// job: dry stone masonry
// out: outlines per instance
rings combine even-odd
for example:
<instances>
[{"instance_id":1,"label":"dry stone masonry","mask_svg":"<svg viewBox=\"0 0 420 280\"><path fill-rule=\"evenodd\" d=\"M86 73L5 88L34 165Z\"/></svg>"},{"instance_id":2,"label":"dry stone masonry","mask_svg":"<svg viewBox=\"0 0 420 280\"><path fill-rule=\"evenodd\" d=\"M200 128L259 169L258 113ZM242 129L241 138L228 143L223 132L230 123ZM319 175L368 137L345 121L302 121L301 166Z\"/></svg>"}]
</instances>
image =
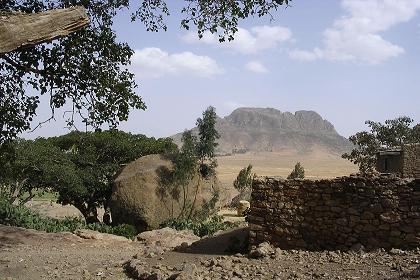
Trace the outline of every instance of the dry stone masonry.
<instances>
[{"instance_id":1,"label":"dry stone masonry","mask_svg":"<svg viewBox=\"0 0 420 280\"><path fill-rule=\"evenodd\" d=\"M363 245L366 249L379 248L411 248L420 247L420 179L399 178L395 176L378 176L372 177L350 176L327 180L289 180L273 177L259 177L254 180L249 218L250 228L250 245L256 245L267 241L276 246L284 249L301 248L314 250L321 249L337 249L344 250L352 248L359 248Z\"/></svg>"},{"instance_id":2,"label":"dry stone masonry","mask_svg":"<svg viewBox=\"0 0 420 280\"><path fill-rule=\"evenodd\" d=\"M413 144L404 146L403 164L402 171L404 177L409 177L420 178L420 143L416 143L418 144Z\"/></svg>"}]
</instances>

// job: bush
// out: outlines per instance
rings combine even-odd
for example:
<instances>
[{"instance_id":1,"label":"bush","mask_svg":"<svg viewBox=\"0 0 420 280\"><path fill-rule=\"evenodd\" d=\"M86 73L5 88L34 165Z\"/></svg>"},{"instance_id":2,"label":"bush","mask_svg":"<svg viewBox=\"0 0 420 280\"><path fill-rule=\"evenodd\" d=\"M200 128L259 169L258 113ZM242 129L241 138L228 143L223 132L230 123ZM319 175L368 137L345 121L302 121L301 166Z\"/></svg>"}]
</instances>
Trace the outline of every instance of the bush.
<instances>
[{"instance_id":1,"label":"bush","mask_svg":"<svg viewBox=\"0 0 420 280\"><path fill-rule=\"evenodd\" d=\"M111 234L123 236L129 238L133 238L137 233L135 226L124 224L113 227L100 223L86 224L85 220L80 218L69 218L59 219L44 217L24 206L17 206L10 204L5 198L0 198L0 224L44 231L49 232L65 232L63 231L73 232L79 229L88 229Z\"/></svg>"},{"instance_id":2,"label":"bush","mask_svg":"<svg viewBox=\"0 0 420 280\"><path fill-rule=\"evenodd\" d=\"M252 187L252 183L255 176L255 174L252 174L252 166L250 163L248 166L240 170L239 174L238 175L233 184L235 188L236 189L241 193L245 191L246 189L250 189Z\"/></svg>"},{"instance_id":3,"label":"bush","mask_svg":"<svg viewBox=\"0 0 420 280\"><path fill-rule=\"evenodd\" d=\"M305 176L305 171L303 167L300 162L297 162L294 168L291 173L287 178L288 179L303 179Z\"/></svg>"},{"instance_id":4,"label":"bush","mask_svg":"<svg viewBox=\"0 0 420 280\"><path fill-rule=\"evenodd\" d=\"M126 237L131 239L132 238L137 235L138 232L134 226L127 224L122 224L115 226L110 226L103 223L95 223L91 224L87 224L86 227L87 229L94 230L99 232L112 234Z\"/></svg>"},{"instance_id":5,"label":"bush","mask_svg":"<svg viewBox=\"0 0 420 280\"><path fill-rule=\"evenodd\" d=\"M168 227L178 230L192 230L194 234L200 237L211 235L215 233L220 230L225 230L233 226L222 222L224 217L216 215L208 219L203 221L196 221L189 219L172 219L167 221L160 225L161 228Z\"/></svg>"}]
</instances>

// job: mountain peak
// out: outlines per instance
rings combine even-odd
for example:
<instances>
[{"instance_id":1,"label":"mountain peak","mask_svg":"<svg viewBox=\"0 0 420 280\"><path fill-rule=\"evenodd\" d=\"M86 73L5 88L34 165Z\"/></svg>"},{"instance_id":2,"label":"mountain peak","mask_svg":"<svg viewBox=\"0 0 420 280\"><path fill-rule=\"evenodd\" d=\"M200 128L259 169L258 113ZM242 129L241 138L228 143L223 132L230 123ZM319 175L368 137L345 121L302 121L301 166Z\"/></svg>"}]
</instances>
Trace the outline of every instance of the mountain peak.
<instances>
[{"instance_id":1,"label":"mountain peak","mask_svg":"<svg viewBox=\"0 0 420 280\"><path fill-rule=\"evenodd\" d=\"M304 110L296 111L295 113L285 112L272 108L255 108L245 107L236 109L229 115L223 118L217 118L216 128L221 136L218 147L219 153L231 153L238 150L245 151L277 151L287 149L293 149L303 153L310 151L314 147L321 147L335 153L339 153L349 150L351 146L348 140L338 134L331 123L320 116L317 112ZM180 144L181 133L174 136L175 143Z\"/></svg>"},{"instance_id":2,"label":"mountain peak","mask_svg":"<svg viewBox=\"0 0 420 280\"><path fill-rule=\"evenodd\" d=\"M238 108L232 112L229 116L225 117L224 120L240 127L253 129L257 128L262 129L285 130L302 131L321 131L325 133L329 133L336 134L334 127L331 123L323 119L317 112L304 110L296 111L294 114L289 112L282 112L273 108Z\"/></svg>"}]
</instances>

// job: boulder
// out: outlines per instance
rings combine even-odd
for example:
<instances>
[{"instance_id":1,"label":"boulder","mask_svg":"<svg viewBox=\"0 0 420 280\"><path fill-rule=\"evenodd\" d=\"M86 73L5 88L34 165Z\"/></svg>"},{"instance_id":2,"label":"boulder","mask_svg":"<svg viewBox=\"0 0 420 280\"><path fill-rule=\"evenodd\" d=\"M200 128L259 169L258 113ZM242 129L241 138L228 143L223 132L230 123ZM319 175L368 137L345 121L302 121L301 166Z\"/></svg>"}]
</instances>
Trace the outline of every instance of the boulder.
<instances>
[{"instance_id":1,"label":"boulder","mask_svg":"<svg viewBox=\"0 0 420 280\"><path fill-rule=\"evenodd\" d=\"M250 207L250 202L249 202L245 200L240 200L242 201L239 201L237 208L237 214L239 217L244 216L245 211L249 209Z\"/></svg>"},{"instance_id":2,"label":"boulder","mask_svg":"<svg viewBox=\"0 0 420 280\"><path fill-rule=\"evenodd\" d=\"M177 247L185 244L188 246L197 241L201 238L195 235L194 235L192 231L188 230L184 230L178 231L174 229L170 228L161 229L143 232L136 236L136 240L141 242L149 246L153 245L162 247L166 249L173 249Z\"/></svg>"},{"instance_id":3,"label":"boulder","mask_svg":"<svg viewBox=\"0 0 420 280\"><path fill-rule=\"evenodd\" d=\"M269 257L275 254L276 254L276 250L267 242L262 242L264 243L260 243L258 246L251 248L249 255L252 258L264 258Z\"/></svg>"},{"instance_id":4,"label":"boulder","mask_svg":"<svg viewBox=\"0 0 420 280\"><path fill-rule=\"evenodd\" d=\"M113 223L118 224L125 223L134 225L139 231L143 231L158 228L160 224L170 219L179 217L180 213L189 214L192 205L194 205L192 212L193 216L200 213L216 194L220 196L220 182L215 176L204 179L196 175L185 187L177 186L178 196L169 190L162 181L167 171L172 169L172 162L163 155L149 155L140 158L130 163L124 167L115 179L109 204Z\"/></svg>"},{"instance_id":5,"label":"boulder","mask_svg":"<svg viewBox=\"0 0 420 280\"><path fill-rule=\"evenodd\" d=\"M250 201L251 199L251 195L252 189L250 188L246 188L239 193L239 194L232 198L232 199L229 206L233 208L237 208L239 204L240 201L243 200Z\"/></svg>"}]
</instances>

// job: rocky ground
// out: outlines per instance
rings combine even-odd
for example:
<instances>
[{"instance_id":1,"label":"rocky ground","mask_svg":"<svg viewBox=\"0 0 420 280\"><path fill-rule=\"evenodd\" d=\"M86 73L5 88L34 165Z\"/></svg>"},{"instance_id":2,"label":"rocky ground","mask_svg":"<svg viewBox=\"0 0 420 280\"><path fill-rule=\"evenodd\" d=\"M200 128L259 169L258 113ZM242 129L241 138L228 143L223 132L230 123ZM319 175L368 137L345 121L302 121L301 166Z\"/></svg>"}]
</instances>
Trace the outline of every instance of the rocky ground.
<instances>
[{"instance_id":1,"label":"rocky ground","mask_svg":"<svg viewBox=\"0 0 420 280\"><path fill-rule=\"evenodd\" d=\"M246 230L242 229L221 233L214 237L202 239L190 245L188 244L198 238L183 234L170 237L172 233L168 230L154 234L143 235L140 241L132 241L87 231L82 232L77 235L69 233L52 234L4 226L0 226L0 279L177 279L382 279L420 279L420 249L405 251L395 249L388 252L381 250L366 252L362 250L351 252L328 251L312 252L294 250L286 251L272 248L266 243L255 249L250 256L235 253L241 246L246 235ZM162 240L172 240L175 242L162 242ZM172 250L170 249L177 244L181 245Z\"/></svg>"}]
</instances>

